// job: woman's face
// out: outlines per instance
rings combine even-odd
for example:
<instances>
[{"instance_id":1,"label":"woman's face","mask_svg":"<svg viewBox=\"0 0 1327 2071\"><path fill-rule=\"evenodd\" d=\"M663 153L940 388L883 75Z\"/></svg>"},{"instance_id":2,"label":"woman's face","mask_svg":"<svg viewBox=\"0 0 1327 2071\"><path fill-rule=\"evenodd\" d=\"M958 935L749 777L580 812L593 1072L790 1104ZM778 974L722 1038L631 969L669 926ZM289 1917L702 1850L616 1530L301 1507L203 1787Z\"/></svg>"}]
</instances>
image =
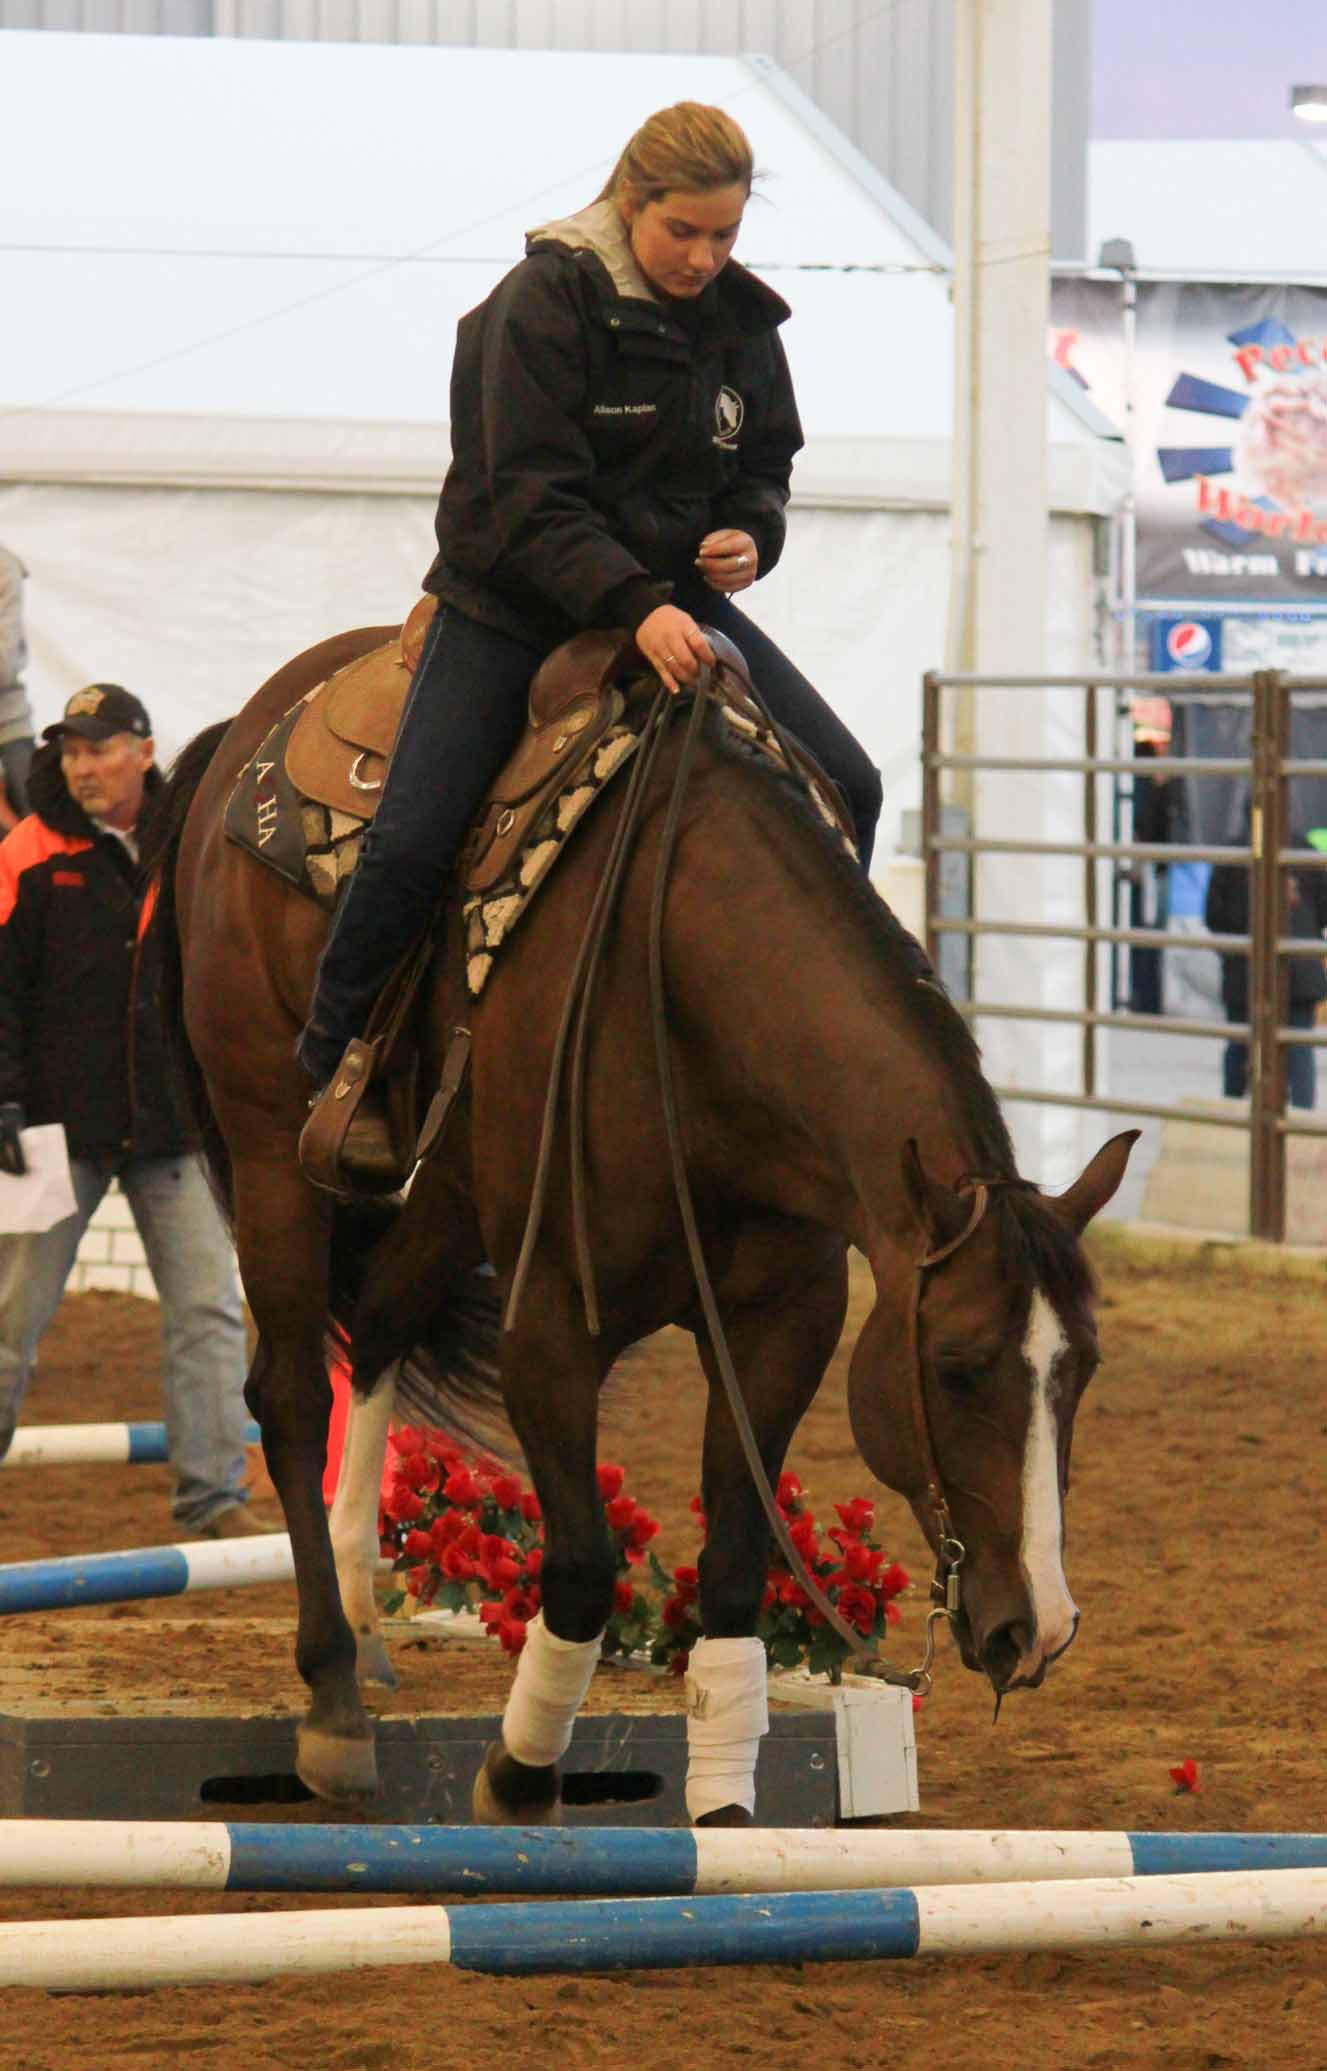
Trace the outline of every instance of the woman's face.
<instances>
[{"instance_id":1,"label":"woman's face","mask_svg":"<svg viewBox=\"0 0 1327 2071\"><path fill-rule=\"evenodd\" d=\"M650 285L667 295L681 298L698 296L726 263L736 241L748 195L741 182L701 192L670 190L660 198L639 202L626 195L620 204L635 259Z\"/></svg>"}]
</instances>

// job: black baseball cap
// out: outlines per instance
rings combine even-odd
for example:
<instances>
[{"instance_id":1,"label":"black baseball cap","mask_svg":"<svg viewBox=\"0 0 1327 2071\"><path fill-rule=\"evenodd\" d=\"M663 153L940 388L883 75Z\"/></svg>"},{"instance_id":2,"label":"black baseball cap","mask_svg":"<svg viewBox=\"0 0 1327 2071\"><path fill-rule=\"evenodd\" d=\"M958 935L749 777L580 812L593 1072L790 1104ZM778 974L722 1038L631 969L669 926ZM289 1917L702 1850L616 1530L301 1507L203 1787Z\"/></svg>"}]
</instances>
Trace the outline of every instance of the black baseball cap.
<instances>
[{"instance_id":1,"label":"black baseball cap","mask_svg":"<svg viewBox=\"0 0 1327 2071\"><path fill-rule=\"evenodd\" d=\"M56 740L66 731L94 741L103 741L119 733L129 733L141 738L149 738L152 731L150 719L142 702L124 687L114 683L97 683L79 690L67 701L62 718L43 729L43 739Z\"/></svg>"}]
</instances>

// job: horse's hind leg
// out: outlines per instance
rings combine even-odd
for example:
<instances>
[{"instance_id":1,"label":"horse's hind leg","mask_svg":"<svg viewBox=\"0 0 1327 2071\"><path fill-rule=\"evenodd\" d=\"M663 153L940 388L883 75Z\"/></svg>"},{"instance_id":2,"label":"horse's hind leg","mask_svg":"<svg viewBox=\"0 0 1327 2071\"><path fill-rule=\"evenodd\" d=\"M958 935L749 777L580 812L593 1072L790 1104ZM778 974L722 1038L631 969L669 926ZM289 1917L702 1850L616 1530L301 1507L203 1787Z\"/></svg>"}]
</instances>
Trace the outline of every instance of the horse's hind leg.
<instances>
[{"instance_id":1,"label":"horse's hind leg","mask_svg":"<svg viewBox=\"0 0 1327 2071\"><path fill-rule=\"evenodd\" d=\"M297 1773L315 1794L334 1798L359 1795L377 1788L373 1730L360 1699L356 1677L356 1642L341 1605L322 1491L331 1392L325 1363L330 1204L314 1193L297 1169L293 1144L283 1143L262 1161L237 1162L235 1174L237 1237L242 1278L259 1332L259 1342L245 1396L261 1427L266 1461L283 1506L292 1544L298 1596L296 1663L311 1692L309 1711L298 1733Z\"/></svg>"},{"instance_id":2,"label":"horse's hind leg","mask_svg":"<svg viewBox=\"0 0 1327 2071\"><path fill-rule=\"evenodd\" d=\"M503 1341L503 1371L508 1413L525 1453L544 1519L544 1557L540 1574L543 1609L530 1623L504 1717L501 1746L491 1749L475 1786L474 1817L484 1823L529 1823L557 1816L559 1766L599 1656L602 1637L612 1605L617 1560L598 1491L596 1464L598 1392L609 1361L585 1332L573 1291L559 1282L555 1289L532 1278L524 1299L524 1317L539 1319L532 1329L522 1324Z\"/></svg>"},{"instance_id":3,"label":"horse's hind leg","mask_svg":"<svg viewBox=\"0 0 1327 2071\"><path fill-rule=\"evenodd\" d=\"M699 1560L699 1608L705 1637L694 1646L688 1666L688 1812L696 1825L753 1825L758 1742L768 1728L764 1642L754 1637L768 1574L770 1532L748 1465L711 1344L700 1332L696 1341L710 1386L703 1452L702 1502L707 1524L707 1541ZM766 1474L775 1485L795 1429L819 1385L840 1334L846 1307L846 1261L841 1247L800 1274L781 1299L765 1291L750 1305L723 1308L728 1345Z\"/></svg>"}]
</instances>

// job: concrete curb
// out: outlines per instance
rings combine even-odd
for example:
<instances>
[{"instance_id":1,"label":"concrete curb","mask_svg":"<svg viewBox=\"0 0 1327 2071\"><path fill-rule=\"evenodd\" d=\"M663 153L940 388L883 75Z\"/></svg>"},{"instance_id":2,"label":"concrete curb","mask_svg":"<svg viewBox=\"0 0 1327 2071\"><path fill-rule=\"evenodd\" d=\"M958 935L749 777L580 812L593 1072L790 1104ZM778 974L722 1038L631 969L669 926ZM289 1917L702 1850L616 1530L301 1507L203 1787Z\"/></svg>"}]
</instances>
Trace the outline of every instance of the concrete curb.
<instances>
[{"instance_id":1,"label":"concrete curb","mask_svg":"<svg viewBox=\"0 0 1327 2071\"><path fill-rule=\"evenodd\" d=\"M1094 1225L1087 1240L1089 1250L1103 1261L1109 1259L1142 1265L1171 1266L1179 1265L1217 1272L1265 1278L1327 1278L1327 1248L1295 1245L1278 1245L1221 1231L1194 1230L1165 1223L1137 1222Z\"/></svg>"}]
</instances>

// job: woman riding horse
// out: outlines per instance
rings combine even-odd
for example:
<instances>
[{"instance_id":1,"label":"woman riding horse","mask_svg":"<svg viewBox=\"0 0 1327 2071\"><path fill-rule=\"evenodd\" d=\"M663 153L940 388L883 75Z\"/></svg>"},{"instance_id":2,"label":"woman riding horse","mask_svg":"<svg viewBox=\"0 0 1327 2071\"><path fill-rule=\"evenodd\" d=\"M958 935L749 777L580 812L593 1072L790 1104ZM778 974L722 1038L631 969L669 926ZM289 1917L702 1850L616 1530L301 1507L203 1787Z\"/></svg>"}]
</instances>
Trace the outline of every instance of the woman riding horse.
<instances>
[{"instance_id":1,"label":"woman riding horse","mask_svg":"<svg viewBox=\"0 0 1327 2071\"><path fill-rule=\"evenodd\" d=\"M863 865L868 864L881 802L881 780L863 750L792 663L731 601L779 561L792 461L803 440L779 328L791 312L777 294L730 258L754 178L751 148L741 128L719 109L686 102L654 114L629 141L599 199L577 214L531 233L526 256L460 325L451 386L452 460L437 507L438 552L424 585L440 602L414 677L380 803L318 969L316 991L297 1054L318 1089L325 1089L395 966L428 925L471 818L524 729L530 679L550 649L584 628L621 626L670 691L689 685L714 657L701 620L736 644L773 715L806 745L846 796ZM394 1165L383 1115L362 1104L340 1155L345 1175L387 1184Z\"/></svg>"}]
</instances>

